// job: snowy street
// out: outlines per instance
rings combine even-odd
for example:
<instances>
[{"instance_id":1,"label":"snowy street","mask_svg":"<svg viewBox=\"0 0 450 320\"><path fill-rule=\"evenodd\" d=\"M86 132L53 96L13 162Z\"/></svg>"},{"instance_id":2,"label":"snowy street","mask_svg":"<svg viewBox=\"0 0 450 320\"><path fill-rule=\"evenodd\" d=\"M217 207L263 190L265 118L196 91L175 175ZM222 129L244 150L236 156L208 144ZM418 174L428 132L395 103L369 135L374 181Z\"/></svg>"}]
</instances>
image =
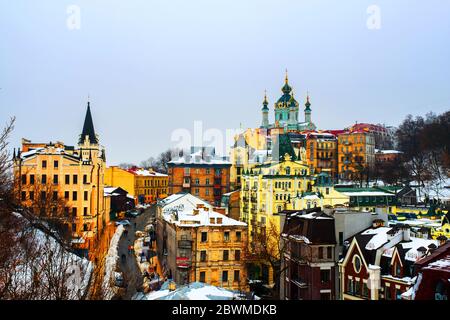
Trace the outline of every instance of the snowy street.
<instances>
[{"instance_id":1,"label":"snowy street","mask_svg":"<svg viewBox=\"0 0 450 320\"><path fill-rule=\"evenodd\" d=\"M131 225L126 227L129 233L124 233L121 238L119 244L119 266L120 270L123 274L126 290L122 298L128 300L138 291L142 291L143 279L142 274L138 266L134 253L129 253L128 246L133 245L136 239L135 231L144 231L145 226L148 224L155 215L156 210L155 206L152 206L146 210L136 218L130 219ZM122 255L125 255L126 259L122 260Z\"/></svg>"}]
</instances>

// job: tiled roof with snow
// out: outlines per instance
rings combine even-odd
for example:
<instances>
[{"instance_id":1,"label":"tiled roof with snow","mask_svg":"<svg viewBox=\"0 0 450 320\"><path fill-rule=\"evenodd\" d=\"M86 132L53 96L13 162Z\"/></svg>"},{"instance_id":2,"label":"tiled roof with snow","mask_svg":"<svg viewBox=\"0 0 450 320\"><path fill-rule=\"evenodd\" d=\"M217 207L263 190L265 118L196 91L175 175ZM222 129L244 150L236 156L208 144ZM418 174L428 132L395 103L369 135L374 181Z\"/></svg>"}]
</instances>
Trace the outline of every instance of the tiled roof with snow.
<instances>
[{"instance_id":1,"label":"tiled roof with snow","mask_svg":"<svg viewBox=\"0 0 450 320\"><path fill-rule=\"evenodd\" d=\"M229 290L223 288L210 285L204 283L196 282L190 283L189 285L183 286L178 288L173 291L169 291L168 286L168 281L161 288L161 290L152 292L144 296L144 300L234 300L239 297L239 293L235 291Z\"/></svg>"}]
</instances>

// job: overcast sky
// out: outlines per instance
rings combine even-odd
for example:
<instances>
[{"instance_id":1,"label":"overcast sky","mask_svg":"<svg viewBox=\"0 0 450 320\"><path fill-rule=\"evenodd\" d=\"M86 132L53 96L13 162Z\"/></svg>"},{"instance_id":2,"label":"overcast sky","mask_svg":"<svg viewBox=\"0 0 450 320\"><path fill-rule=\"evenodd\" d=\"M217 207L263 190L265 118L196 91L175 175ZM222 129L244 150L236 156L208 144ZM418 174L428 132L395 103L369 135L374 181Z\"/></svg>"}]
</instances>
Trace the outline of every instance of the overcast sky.
<instances>
[{"instance_id":1,"label":"overcast sky","mask_svg":"<svg viewBox=\"0 0 450 320\"><path fill-rule=\"evenodd\" d=\"M16 128L11 140L11 147L19 147L21 137L44 142L61 140L70 145L75 144L82 128L88 94L90 98L95 128L107 150L108 164L124 162L139 162L168 148L171 144L171 133L180 128L193 130L195 120L203 120L203 128L221 129L259 126L261 121L260 109L265 88L267 90L273 122L273 103L280 96L286 67L297 99L303 104L308 90L311 96L312 117L319 129L336 129L345 127L358 121L396 125L408 114L423 115L429 111L442 112L450 109L450 1L434 0L335 1L225 0L152 0L132 1L93 0L49 1L0 0L0 118L2 125L9 116L17 116ZM381 29L368 29L367 20L373 15L367 13L368 6L376 4L381 11ZM79 19L69 5L76 5L80 12Z\"/></svg>"}]
</instances>

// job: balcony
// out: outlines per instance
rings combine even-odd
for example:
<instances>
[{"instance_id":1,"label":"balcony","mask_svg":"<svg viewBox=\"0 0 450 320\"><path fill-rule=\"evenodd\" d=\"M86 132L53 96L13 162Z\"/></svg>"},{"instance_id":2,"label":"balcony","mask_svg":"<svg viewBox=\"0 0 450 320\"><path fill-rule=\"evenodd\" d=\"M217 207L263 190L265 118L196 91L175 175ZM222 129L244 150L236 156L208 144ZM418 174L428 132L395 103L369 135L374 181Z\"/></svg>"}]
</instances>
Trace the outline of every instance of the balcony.
<instances>
[{"instance_id":1,"label":"balcony","mask_svg":"<svg viewBox=\"0 0 450 320\"><path fill-rule=\"evenodd\" d=\"M291 278L291 282L297 286L301 289L304 289L308 288L308 284L303 280L300 278L296 276L292 276Z\"/></svg>"},{"instance_id":2,"label":"balcony","mask_svg":"<svg viewBox=\"0 0 450 320\"><path fill-rule=\"evenodd\" d=\"M179 240L178 243L178 248L183 249L191 249L192 247L192 240Z\"/></svg>"},{"instance_id":3,"label":"balcony","mask_svg":"<svg viewBox=\"0 0 450 320\"><path fill-rule=\"evenodd\" d=\"M177 267L182 269L186 269L191 267L191 262L190 258L186 257L177 257L176 259L176 263Z\"/></svg>"},{"instance_id":4,"label":"balcony","mask_svg":"<svg viewBox=\"0 0 450 320\"><path fill-rule=\"evenodd\" d=\"M182 185L184 189L185 188L190 188L191 184L189 180L189 182L184 181Z\"/></svg>"},{"instance_id":5,"label":"balcony","mask_svg":"<svg viewBox=\"0 0 450 320\"><path fill-rule=\"evenodd\" d=\"M93 222L93 218L95 218L91 215L83 215L83 222Z\"/></svg>"}]
</instances>

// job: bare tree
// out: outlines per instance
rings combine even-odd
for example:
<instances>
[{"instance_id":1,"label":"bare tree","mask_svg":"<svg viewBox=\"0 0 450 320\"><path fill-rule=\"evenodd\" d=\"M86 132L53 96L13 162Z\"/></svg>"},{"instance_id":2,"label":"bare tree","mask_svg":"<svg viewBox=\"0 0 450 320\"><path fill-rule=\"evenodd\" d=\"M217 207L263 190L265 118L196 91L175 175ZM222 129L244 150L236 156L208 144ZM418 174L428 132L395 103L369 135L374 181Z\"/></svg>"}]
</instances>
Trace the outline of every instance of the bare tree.
<instances>
[{"instance_id":1,"label":"bare tree","mask_svg":"<svg viewBox=\"0 0 450 320\"><path fill-rule=\"evenodd\" d=\"M272 292L272 298L277 299L279 298L280 279L286 268L281 268L281 259L286 250L286 242L281 240L281 233L279 228L273 220L269 220L268 224L264 226L258 226L254 231L255 237L251 243L251 250L245 253L249 259L261 264L269 265L273 271L274 285Z\"/></svg>"}]
</instances>

